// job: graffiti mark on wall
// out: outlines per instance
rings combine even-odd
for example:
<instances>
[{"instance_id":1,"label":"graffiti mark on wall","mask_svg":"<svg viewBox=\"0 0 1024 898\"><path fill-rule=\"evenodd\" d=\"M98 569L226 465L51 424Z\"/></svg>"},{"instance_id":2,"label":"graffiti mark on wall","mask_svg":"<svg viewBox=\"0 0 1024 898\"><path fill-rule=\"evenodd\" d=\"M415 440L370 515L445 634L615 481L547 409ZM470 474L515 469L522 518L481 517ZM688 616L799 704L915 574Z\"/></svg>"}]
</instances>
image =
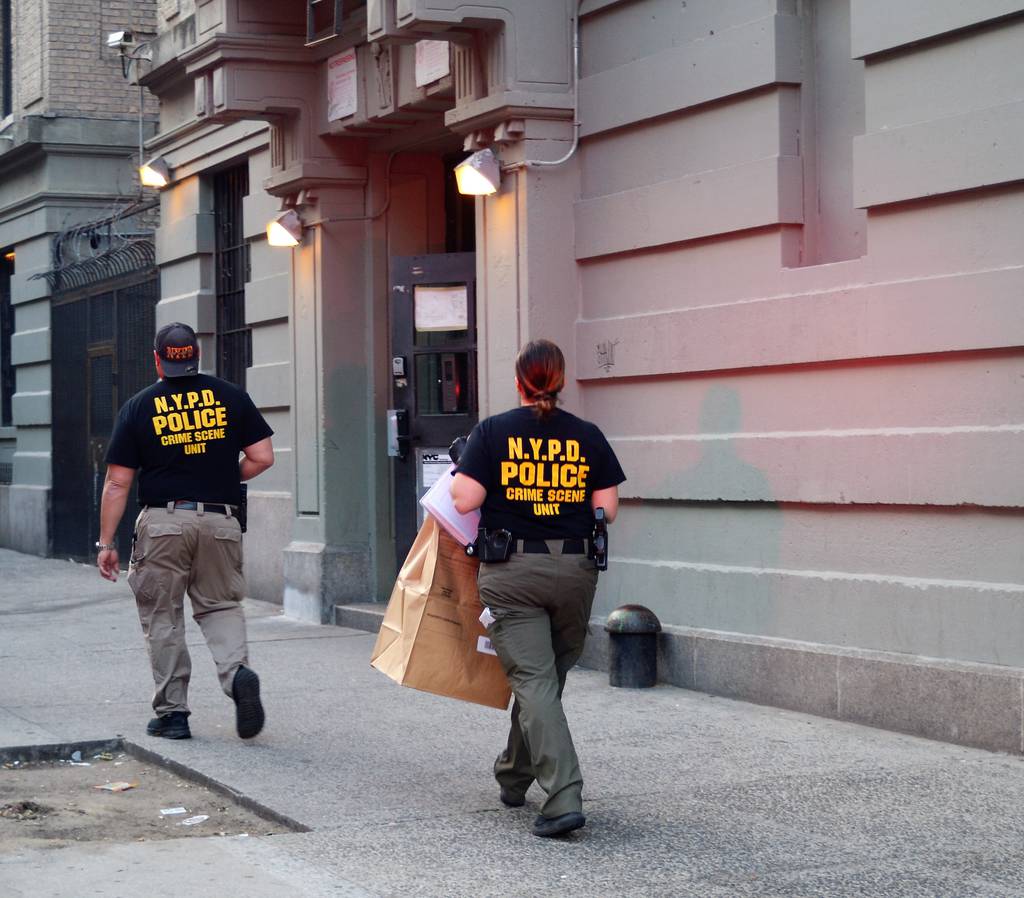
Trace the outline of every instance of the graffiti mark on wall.
<instances>
[{"instance_id":1,"label":"graffiti mark on wall","mask_svg":"<svg viewBox=\"0 0 1024 898\"><path fill-rule=\"evenodd\" d=\"M613 341L604 341L596 345L596 350L597 366L605 371L605 373L609 373L615 364L615 347L620 343L618 339Z\"/></svg>"}]
</instances>

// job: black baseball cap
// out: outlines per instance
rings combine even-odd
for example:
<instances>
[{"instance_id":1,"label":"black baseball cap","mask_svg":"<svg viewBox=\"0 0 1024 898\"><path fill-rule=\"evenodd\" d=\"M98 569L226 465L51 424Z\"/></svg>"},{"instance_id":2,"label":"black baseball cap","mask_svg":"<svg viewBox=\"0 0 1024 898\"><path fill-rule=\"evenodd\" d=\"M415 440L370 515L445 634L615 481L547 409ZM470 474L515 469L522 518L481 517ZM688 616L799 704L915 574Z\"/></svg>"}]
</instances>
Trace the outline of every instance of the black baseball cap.
<instances>
[{"instance_id":1,"label":"black baseball cap","mask_svg":"<svg viewBox=\"0 0 1024 898\"><path fill-rule=\"evenodd\" d=\"M199 362L200 352L196 334L190 326L179 322L175 322L164 326L158 331L154 343L154 347L161 361L163 372L166 377L181 377L199 374Z\"/></svg>"}]
</instances>

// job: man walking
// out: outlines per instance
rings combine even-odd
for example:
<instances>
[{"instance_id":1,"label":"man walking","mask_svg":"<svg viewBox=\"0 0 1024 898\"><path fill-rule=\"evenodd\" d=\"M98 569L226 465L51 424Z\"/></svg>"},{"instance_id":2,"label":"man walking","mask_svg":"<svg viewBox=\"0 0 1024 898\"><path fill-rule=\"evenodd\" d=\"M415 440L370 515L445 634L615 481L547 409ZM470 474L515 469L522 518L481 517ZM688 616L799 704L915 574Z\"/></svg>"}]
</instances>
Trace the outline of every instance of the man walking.
<instances>
[{"instance_id":1,"label":"man walking","mask_svg":"<svg viewBox=\"0 0 1024 898\"><path fill-rule=\"evenodd\" d=\"M258 675L249 668L245 623L241 603L245 587L242 572L242 528L238 517L242 484L273 465L272 431L245 391L225 381L199 373L199 345L192 327L174 322L159 330L153 350L158 381L131 398L120 410L107 453L107 473L101 503L98 566L103 577L116 582L120 565L115 538L136 470L140 471L139 498L142 509L137 519L128 579L134 594L149 652L155 687L153 706L157 715L146 728L151 735L175 739L191 738L187 697L191 666L185 639L183 603L186 592L215 663L222 690L235 702L237 733L243 739L257 735L265 722Z\"/></svg>"}]
</instances>

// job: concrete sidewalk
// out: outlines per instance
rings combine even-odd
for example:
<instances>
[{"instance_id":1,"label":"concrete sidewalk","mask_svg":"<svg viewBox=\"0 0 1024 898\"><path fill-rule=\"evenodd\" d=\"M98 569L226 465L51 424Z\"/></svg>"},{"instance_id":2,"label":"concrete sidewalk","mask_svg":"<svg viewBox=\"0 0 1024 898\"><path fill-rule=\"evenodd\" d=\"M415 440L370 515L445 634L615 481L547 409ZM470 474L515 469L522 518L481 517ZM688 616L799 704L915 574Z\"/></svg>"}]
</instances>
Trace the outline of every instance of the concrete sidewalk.
<instances>
[{"instance_id":1,"label":"concrete sidewalk","mask_svg":"<svg viewBox=\"0 0 1024 898\"><path fill-rule=\"evenodd\" d=\"M539 795L520 811L501 807L489 767L506 734L506 714L401 688L368 667L373 635L341 628L312 626L285 620L274 606L249 603L252 664L263 680L268 723L261 737L244 744L233 735L233 708L220 691L198 629L189 622L193 659L191 741L167 742L146 736L151 680L133 601L125 583L108 584L92 568L0 551L0 746L102 739L122 733L312 828L311 832L268 837L192 839L0 854L0 896L124 898L157 893L196 898L295 896L780 896L1024 896L1024 761L665 687L637 692L610 689L603 674L577 670L570 677L565 700L585 775L586 830L565 841L539 840L528 833Z\"/></svg>"}]
</instances>

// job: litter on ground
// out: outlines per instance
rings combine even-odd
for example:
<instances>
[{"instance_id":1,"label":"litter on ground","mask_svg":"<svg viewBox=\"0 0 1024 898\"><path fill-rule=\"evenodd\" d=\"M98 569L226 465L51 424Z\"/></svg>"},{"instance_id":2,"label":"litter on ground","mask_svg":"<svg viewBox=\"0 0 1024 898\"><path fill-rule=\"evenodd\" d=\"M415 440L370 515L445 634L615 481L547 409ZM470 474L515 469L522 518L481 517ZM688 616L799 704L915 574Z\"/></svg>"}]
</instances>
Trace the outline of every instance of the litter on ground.
<instances>
[{"instance_id":1,"label":"litter on ground","mask_svg":"<svg viewBox=\"0 0 1024 898\"><path fill-rule=\"evenodd\" d=\"M138 787L138 782L132 782L132 783L120 781L119 782L107 783L103 785L98 785L94 786L95 789L113 792L123 792Z\"/></svg>"}]
</instances>

